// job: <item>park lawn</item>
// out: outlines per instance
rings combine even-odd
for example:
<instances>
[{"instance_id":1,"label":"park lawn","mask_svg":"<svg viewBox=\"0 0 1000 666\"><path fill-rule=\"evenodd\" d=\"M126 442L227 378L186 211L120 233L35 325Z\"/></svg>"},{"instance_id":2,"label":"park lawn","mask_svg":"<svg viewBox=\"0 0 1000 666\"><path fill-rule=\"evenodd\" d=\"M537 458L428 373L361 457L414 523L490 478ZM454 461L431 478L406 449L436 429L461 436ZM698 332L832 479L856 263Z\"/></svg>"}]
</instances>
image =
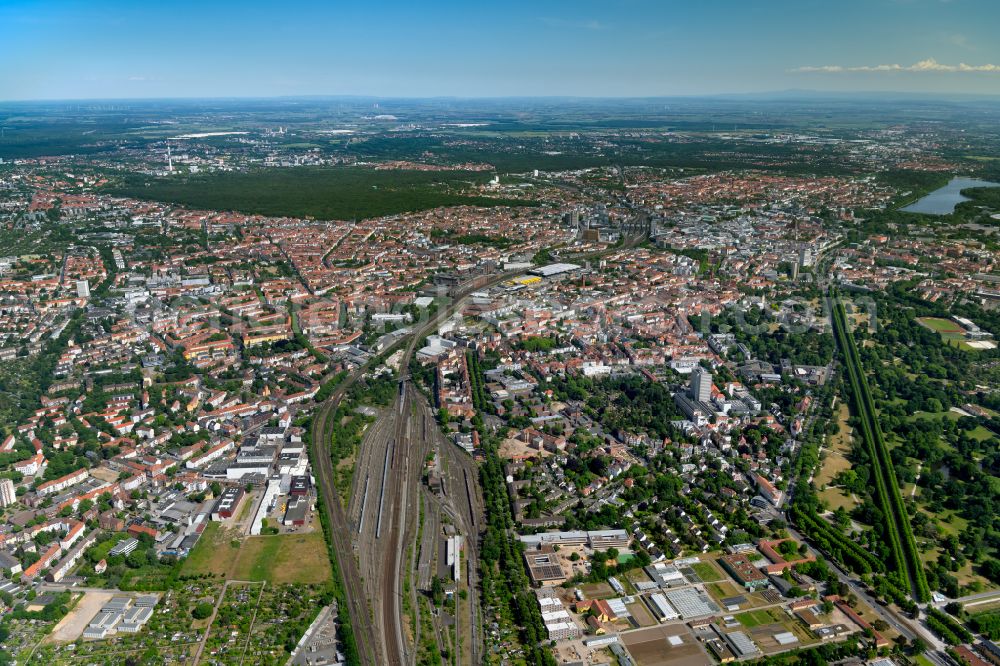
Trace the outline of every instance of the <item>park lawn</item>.
<instances>
[{"instance_id":1,"label":"park lawn","mask_svg":"<svg viewBox=\"0 0 1000 666\"><path fill-rule=\"evenodd\" d=\"M852 464L841 451L835 449L823 450L824 456L820 471L816 475L814 482L816 486L822 488L831 484L840 472L848 470L852 468Z\"/></svg>"},{"instance_id":2,"label":"park lawn","mask_svg":"<svg viewBox=\"0 0 1000 666\"><path fill-rule=\"evenodd\" d=\"M321 532L316 531L311 533L247 537L239 550L233 575L234 579L256 581L266 580L274 584L321 584L331 581L332 575L326 544Z\"/></svg>"},{"instance_id":3,"label":"park lawn","mask_svg":"<svg viewBox=\"0 0 1000 666\"><path fill-rule=\"evenodd\" d=\"M962 568L952 574L955 576L960 586L966 586L977 581L984 586L984 589L989 589L991 583L986 579L976 573L971 562L967 562ZM938 547L933 547L924 552L919 553L921 561L928 565L936 561L941 551ZM922 542L918 538L918 547Z\"/></svg>"},{"instance_id":4,"label":"park lawn","mask_svg":"<svg viewBox=\"0 0 1000 666\"><path fill-rule=\"evenodd\" d=\"M961 415L949 409L941 412L935 412L917 411L905 417L906 420L911 421L916 421L920 419L934 419L939 420L943 418L947 418L953 420L957 420L963 417Z\"/></svg>"},{"instance_id":5,"label":"park lawn","mask_svg":"<svg viewBox=\"0 0 1000 666\"><path fill-rule=\"evenodd\" d=\"M852 468L852 463L847 457L851 452L852 448L853 430L848 423L850 413L846 402L840 401L837 407L837 421L839 430L837 434L828 439L828 444L823 447L820 468L814 479L815 486L820 489L818 495L832 511L841 508L849 511L857 507L860 503L852 494L839 487L830 485L838 473Z\"/></svg>"},{"instance_id":6,"label":"park lawn","mask_svg":"<svg viewBox=\"0 0 1000 666\"><path fill-rule=\"evenodd\" d=\"M968 520L960 516L953 511L945 511L938 514L930 514L936 521L936 525L947 535L957 535L966 529L968 524Z\"/></svg>"},{"instance_id":7,"label":"park lawn","mask_svg":"<svg viewBox=\"0 0 1000 666\"><path fill-rule=\"evenodd\" d=\"M714 565L709 562L702 561L694 564L692 566L693 571L705 582L714 582L723 580L724 577Z\"/></svg>"},{"instance_id":8,"label":"park lawn","mask_svg":"<svg viewBox=\"0 0 1000 666\"><path fill-rule=\"evenodd\" d=\"M818 492L819 497L832 512L841 507L849 512L860 505L861 501L851 494L838 487L828 487Z\"/></svg>"},{"instance_id":9,"label":"park lawn","mask_svg":"<svg viewBox=\"0 0 1000 666\"><path fill-rule=\"evenodd\" d=\"M977 581L982 585L984 590L988 589L994 585L983 576L976 573L973 563L969 561L961 568L956 572L953 573L956 577L960 586L967 586Z\"/></svg>"},{"instance_id":10,"label":"park lawn","mask_svg":"<svg viewBox=\"0 0 1000 666\"><path fill-rule=\"evenodd\" d=\"M964 531L968 525L968 520L951 511L945 511L938 514L930 514L934 519L935 525L946 535L957 535ZM986 590L994 586L989 581L975 572L971 562L969 562L958 571L954 573L960 585L965 586L977 581L984 585ZM935 547L921 554L921 560L928 564L937 560L940 549Z\"/></svg>"},{"instance_id":11,"label":"park lawn","mask_svg":"<svg viewBox=\"0 0 1000 666\"><path fill-rule=\"evenodd\" d=\"M820 471L816 474L815 483L819 487L830 483L837 473L851 467L850 463L845 457L851 452L853 431L848 422L850 413L846 404L841 400L837 407L837 422L839 429L837 434L829 438L823 448L825 456L822 462Z\"/></svg>"},{"instance_id":12,"label":"park lawn","mask_svg":"<svg viewBox=\"0 0 1000 666\"><path fill-rule=\"evenodd\" d=\"M230 570L239 550L232 545L232 536L217 522L213 521L208 523L201 537L182 565L181 575L200 575L204 574L226 576Z\"/></svg>"},{"instance_id":13,"label":"park lawn","mask_svg":"<svg viewBox=\"0 0 1000 666\"><path fill-rule=\"evenodd\" d=\"M975 428L967 432L967 435L972 439L979 441L985 441L995 436L993 432L981 425L977 425Z\"/></svg>"}]
</instances>

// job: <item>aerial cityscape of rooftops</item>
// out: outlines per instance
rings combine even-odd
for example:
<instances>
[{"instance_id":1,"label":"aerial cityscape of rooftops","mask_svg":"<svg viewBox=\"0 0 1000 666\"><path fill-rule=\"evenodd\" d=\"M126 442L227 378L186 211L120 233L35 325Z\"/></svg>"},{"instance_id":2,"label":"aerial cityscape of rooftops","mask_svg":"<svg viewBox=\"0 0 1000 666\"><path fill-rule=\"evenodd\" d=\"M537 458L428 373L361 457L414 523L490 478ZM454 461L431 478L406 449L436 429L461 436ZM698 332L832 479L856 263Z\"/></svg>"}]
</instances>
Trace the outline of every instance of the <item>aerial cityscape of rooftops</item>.
<instances>
[{"instance_id":1,"label":"aerial cityscape of rooftops","mask_svg":"<svg viewBox=\"0 0 1000 666\"><path fill-rule=\"evenodd\" d=\"M113 2L123 21L101 28L71 3L16 2L0 12L3 61L26 65L0 74L0 664L540 665L696 666L732 662L760 665L1000 666L1000 94L1000 45L980 32L998 10L988 4L880 1L831 4L831 36L727 52L770 83L805 76L817 90L776 94L601 97L616 80L661 95L674 69L609 72L575 45L562 74L542 68L524 86L595 84L589 97L395 96L258 96L246 87L224 99L202 99L190 62L204 25L178 37L152 13L147 46L111 36L148 10ZM613 45L610 63L646 48L615 40L632 18L590 1L569 3L538 25ZM861 45L837 30L864 5L897 18L913 39ZM64 21L101 37L46 80L41 49L58 49ZM132 54L173 87L151 100L108 72ZM267 50L256 43L239 72L268 95ZM728 1L722 32L757 25L754 11ZM946 32L939 60L913 57L911 45ZM498 73L472 55L469 63L438 62L443 87L473 64ZM436 7L411 27L445 39ZM382 16L349 15L368 35L380 35ZM358 66L382 86L401 79L378 78L381 54ZM687 8L676 19L696 33L707 30ZM329 87L303 64L299 86ZM482 44L488 54L508 25L500 20ZM781 0L791 23L817 19ZM192 21L200 9L177 2L178 16ZM276 22L273 52L289 37ZM67 85L82 62L90 77Z\"/></svg>"}]
</instances>

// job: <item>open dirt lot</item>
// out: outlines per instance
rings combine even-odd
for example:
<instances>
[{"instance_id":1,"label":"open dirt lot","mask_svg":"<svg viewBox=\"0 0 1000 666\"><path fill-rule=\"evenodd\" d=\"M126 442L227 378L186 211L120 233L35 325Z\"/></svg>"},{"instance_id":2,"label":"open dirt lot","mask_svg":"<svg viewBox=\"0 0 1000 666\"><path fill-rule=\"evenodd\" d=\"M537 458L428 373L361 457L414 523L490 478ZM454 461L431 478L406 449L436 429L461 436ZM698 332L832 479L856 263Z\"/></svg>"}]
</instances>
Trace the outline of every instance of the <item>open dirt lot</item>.
<instances>
[{"instance_id":1,"label":"open dirt lot","mask_svg":"<svg viewBox=\"0 0 1000 666\"><path fill-rule=\"evenodd\" d=\"M47 643L67 643L72 642L82 635L84 630L96 614L115 594L109 592L86 592L83 597L76 605L55 627L46 639Z\"/></svg>"}]
</instances>

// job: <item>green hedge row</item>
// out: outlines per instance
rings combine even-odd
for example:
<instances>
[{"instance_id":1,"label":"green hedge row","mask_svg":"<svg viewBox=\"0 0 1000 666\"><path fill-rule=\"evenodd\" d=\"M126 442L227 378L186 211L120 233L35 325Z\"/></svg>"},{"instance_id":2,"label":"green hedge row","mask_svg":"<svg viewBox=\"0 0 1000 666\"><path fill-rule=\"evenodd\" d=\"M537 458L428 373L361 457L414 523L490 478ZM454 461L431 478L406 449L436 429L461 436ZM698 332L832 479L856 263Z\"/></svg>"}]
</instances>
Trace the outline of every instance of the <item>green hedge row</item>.
<instances>
[{"instance_id":1,"label":"green hedge row","mask_svg":"<svg viewBox=\"0 0 1000 666\"><path fill-rule=\"evenodd\" d=\"M790 511L795 525L805 532L818 547L859 574L865 574L884 570L884 564L877 558L852 540L841 533L824 520L808 513L797 506L793 506Z\"/></svg>"},{"instance_id":2,"label":"green hedge row","mask_svg":"<svg viewBox=\"0 0 1000 666\"><path fill-rule=\"evenodd\" d=\"M886 532L895 566L899 571L909 571L918 601L928 601L930 594L926 577L899 488L893 464L876 416L876 411L858 351L852 335L847 325L846 312L842 303L838 299L833 310L834 332L843 353L854 403L859 416L864 441L874 468L878 503L887 519Z\"/></svg>"}]
</instances>

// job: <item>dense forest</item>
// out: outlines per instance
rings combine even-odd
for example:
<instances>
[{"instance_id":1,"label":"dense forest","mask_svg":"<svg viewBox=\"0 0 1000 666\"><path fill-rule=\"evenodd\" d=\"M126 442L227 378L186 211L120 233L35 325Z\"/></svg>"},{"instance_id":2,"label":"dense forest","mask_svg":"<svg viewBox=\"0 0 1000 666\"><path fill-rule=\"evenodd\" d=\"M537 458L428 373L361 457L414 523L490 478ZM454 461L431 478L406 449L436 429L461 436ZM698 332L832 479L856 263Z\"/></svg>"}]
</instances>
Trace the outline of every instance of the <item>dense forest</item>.
<instances>
[{"instance_id":1,"label":"dense forest","mask_svg":"<svg viewBox=\"0 0 1000 666\"><path fill-rule=\"evenodd\" d=\"M278 217L287 216L334 220L361 219L446 206L465 205L486 207L501 205L534 205L531 201L502 199L467 194L467 186L485 183L491 175L487 172L378 170L359 167L303 168L274 169L244 173L216 173L179 178L159 179L143 176L130 176L109 187L109 192L116 195L172 203L200 209L227 210Z\"/></svg>"}]
</instances>

